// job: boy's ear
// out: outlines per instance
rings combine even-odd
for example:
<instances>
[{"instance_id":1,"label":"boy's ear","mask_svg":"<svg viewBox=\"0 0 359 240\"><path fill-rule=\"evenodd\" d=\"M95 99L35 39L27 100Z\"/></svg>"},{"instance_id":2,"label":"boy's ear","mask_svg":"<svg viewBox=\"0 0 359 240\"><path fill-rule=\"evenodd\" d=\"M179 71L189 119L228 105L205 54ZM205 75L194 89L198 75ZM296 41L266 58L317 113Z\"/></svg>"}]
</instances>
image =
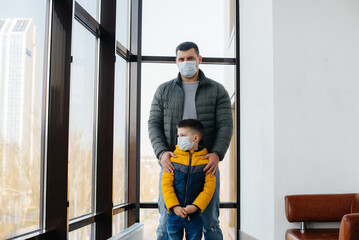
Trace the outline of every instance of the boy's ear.
<instances>
[{"instance_id":1,"label":"boy's ear","mask_svg":"<svg viewBox=\"0 0 359 240\"><path fill-rule=\"evenodd\" d=\"M200 141L200 139L199 135L194 135L194 140L198 142Z\"/></svg>"}]
</instances>

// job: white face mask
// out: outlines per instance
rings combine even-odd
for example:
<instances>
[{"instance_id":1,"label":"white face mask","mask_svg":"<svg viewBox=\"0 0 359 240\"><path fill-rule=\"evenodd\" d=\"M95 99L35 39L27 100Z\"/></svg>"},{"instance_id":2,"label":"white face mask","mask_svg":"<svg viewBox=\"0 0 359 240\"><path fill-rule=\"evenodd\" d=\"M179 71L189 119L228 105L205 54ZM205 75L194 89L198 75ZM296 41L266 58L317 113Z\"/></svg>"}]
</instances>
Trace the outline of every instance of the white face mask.
<instances>
[{"instance_id":1,"label":"white face mask","mask_svg":"<svg viewBox=\"0 0 359 240\"><path fill-rule=\"evenodd\" d=\"M182 137L178 137L177 141L177 145L181 150L185 151L189 150L193 147L195 142L190 142L190 137L188 136L184 136Z\"/></svg>"},{"instance_id":2,"label":"white face mask","mask_svg":"<svg viewBox=\"0 0 359 240\"><path fill-rule=\"evenodd\" d=\"M187 78L191 78L196 74L197 70L196 63L198 62L194 61L185 61L183 62L179 62L178 64L179 70L182 75Z\"/></svg>"}]
</instances>

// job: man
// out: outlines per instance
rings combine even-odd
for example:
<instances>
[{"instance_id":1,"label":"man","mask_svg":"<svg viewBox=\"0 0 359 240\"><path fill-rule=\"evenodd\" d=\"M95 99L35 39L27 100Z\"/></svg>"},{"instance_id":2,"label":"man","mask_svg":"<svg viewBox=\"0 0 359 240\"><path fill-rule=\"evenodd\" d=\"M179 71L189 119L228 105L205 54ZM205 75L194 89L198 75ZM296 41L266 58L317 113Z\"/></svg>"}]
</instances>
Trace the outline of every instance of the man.
<instances>
[{"instance_id":1,"label":"man","mask_svg":"<svg viewBox=\"0 0 359 240\"><path fill-rule=\"evenodd\" d=\"M204 135L200 144L207 148L209 153L203 157L209 161L204 171L212 176L216 175L216 189L211 201L202 215L203 227L204 235L206 240L219 240L223 239L223 235L219 225L219 198L220 178L218 168L219 161L222 160L229 146L233 128L232 113L230 99L228 93L221 84L206 77L203 72L199 69L199 65L202 61L202 57L200 56L198 46L192 42L185 42L176 47L176 61L179 71L177 78L161 84L156 91L152 102L148 124L150 141L162 168L159 187L159 202L160 222L157 232L157 240L166 239L166 221L167 213L163 198L161 184L163 170L170 173L175 169L169 157L177 157L174 153L177 137L176 125L183 119L197 119L204 125Z\"/></svg>"}]
</instances>

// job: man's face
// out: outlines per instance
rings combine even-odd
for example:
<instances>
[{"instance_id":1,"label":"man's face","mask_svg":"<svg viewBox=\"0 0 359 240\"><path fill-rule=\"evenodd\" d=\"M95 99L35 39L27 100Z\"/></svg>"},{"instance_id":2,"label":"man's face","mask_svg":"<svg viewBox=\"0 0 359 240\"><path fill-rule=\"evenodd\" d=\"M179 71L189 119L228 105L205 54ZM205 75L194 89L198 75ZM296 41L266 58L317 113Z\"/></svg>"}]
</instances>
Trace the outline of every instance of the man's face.
<instances>
[{"instance_id":1,"label":"man's face","mask_svg":"<svg viewBox=\"0 0 359 240\"><path fill-rule=\"evenodd\" d=\"M202 57L197 55L194 48L192 48L186 51L177 51L177 55L176 60L177 66L178 64L178 63L186 61L196 61L196 66L198 71L199 67L199 65L202 61Z\"/></svg>"}]
</instances>

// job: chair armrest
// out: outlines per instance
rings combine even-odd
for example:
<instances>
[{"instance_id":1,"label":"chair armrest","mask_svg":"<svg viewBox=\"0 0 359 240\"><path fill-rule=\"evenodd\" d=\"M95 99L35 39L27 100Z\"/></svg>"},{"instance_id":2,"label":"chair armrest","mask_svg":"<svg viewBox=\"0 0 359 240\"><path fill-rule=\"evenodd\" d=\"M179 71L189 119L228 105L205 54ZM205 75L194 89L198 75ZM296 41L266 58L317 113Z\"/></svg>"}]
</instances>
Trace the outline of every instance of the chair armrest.
<instances>
[{"instance_id":1,"label":"chair armrest","mask_svg":"<svg viewBox=\"0 0 359 240\"><path fill-rule=\"evenodd\" d=\"M347 214L343 216L340 227L339 240L354 240L359 239L359 213L354 213L350 214Z\"/></svg>"}]
</instances>

